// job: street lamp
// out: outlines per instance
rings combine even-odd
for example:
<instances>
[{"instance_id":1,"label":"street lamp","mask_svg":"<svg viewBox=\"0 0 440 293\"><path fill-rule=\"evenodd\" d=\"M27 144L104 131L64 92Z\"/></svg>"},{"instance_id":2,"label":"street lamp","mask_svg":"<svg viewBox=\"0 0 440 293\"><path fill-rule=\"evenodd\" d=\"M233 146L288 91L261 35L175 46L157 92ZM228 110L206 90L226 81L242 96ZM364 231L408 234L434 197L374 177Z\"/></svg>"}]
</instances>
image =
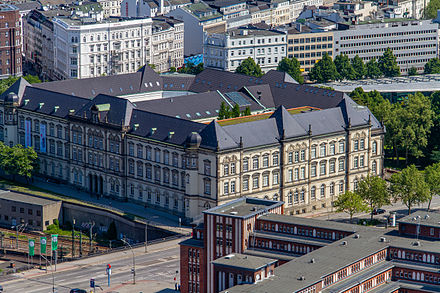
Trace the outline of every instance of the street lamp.
<instances>
[{"instance_id":1,"label":"street lamp","mask_svg":"<svg viewBox=\"0 0 440 293\"><path fill-rule=\"evenodd\" d=\"M54 275L54 271L52 265L52 261L49 261L45 256L40 254L41 257L48 263L49 263L50 267L51 267L52 279L52 292L55 293L55 288Z\"/></svg>"},{"instance_id":2,"label":"street lamp","mask_svg":"<svg viewBox=\"0 0 440 293\"><path fill-rule=\"evenodd\" d=\"M23 217L20 221L20 224L16 224L15 226L16 230L16 247L17 251L19 249L18 242L19 234L19 230L23 228L24 231L24 227L25 228L27 224L24 224L24 220Z\"/></svg>"},{"instance_id":3,"label":"street lamp","mask_svg":"<svg viewBox=\"0 0 440 293\"><path fill-rule=\"evenodd\" d=\"M151 219L155 219L159 217L158 216L155 216L151 217L148 221L148 219L146 220L145 229L145 253L147 253L148 239L148 224L151 223Z\"/></svg>"},{"instance_id":4,"label":"street lamp","mask_svg":"<svg viewBox=\"0 0 440 293\"><path fill-rule=\"evenodd\" d=\"M135 255L132 247L125 239L121 239L124 244L128 245L132 253L133 257L133 265L132 269L133 279L133 284L136 284L135 279Z\"/></svg>"}]
</instances>

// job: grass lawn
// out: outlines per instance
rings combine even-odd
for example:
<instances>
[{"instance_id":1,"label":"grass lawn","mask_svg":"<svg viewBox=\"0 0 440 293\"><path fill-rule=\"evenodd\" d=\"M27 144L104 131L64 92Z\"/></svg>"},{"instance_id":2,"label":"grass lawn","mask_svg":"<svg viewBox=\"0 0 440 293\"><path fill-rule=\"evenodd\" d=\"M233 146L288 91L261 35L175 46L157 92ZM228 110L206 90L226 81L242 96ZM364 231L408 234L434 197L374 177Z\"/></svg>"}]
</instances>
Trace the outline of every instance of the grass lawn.
<instances>
[{"instance_id":1,"label":"grass lawn","mask_svg":"<svg viewBox=\"0 0 440 293\"><path fill-rule=\"evenodd\" d=\"M268 113L258 114L254 115L241 117L233 118L222 120L216 121L222 126L232 125L236 124L248 122L261 120L268 119L273 113L274 112L270 112ZM318 108L308 107L302 107L298 108L294 108L287 110L292 115L300 113L303 111L307 111L311 109L315 109L316 110Z\"/></svg>"}]
</instances>

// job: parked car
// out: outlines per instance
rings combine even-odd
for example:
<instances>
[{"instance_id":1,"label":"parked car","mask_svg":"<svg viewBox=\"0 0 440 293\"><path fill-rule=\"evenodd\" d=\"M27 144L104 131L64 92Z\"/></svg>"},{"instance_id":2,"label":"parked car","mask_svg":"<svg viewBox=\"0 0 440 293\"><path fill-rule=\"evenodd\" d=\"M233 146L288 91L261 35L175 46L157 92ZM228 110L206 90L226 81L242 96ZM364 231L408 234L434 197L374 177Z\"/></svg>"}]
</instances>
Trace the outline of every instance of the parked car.
<instances>
[{"instance_id":1,"label":"parked car","mask_svg":"<svg viewBox=\"0 0 440 293\"><path fill-rule=\"evenodd\" d=\"M4 291L2 286L0 284L0 292L3 292Z\"/></svg>"},{"instance_id":2,"label":"parked car","mask_svg":"<svg viewBox=\"0 0 440 293\"><path fill-rule=\"evenodd\" d=\"M383 214L387 211L384 209L379 208L377 209L373 209L373 215Z\"/></svg>"},{"instance_id":3,"label":"parked car","mask_svg":"<svg viewBox=\"0 0 440 293\"><path fill-rule=\"evenodd\" d=\"M70 292L71 293L89 293L85 290L76 288L75 289L71 289Z\"/></svg>"}]
</instances>

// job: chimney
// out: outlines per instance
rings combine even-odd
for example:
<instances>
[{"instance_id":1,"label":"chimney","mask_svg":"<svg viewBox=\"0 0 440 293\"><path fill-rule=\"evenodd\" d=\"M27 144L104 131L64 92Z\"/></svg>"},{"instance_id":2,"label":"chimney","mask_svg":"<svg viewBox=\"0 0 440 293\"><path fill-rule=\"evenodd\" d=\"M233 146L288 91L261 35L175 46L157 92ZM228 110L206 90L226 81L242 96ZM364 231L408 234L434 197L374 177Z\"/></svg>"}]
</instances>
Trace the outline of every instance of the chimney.
<instances>
[{"instance_id":1,"label":"chimney","mask_svg":"<svg viewBox=\"0 0 440 293\"><path fill-rule=\"evenodd\" d=\"M302 24L300 23L296 23L296 30L298 30L298 32L302 32Z\"/></svg>"},{"instance_id":2,"label":"chimney","mask_svg":"<svg viewBox=\"0 0 440 293\"><path fill-rule=\"evenodd\" d=\"M159 7L160 15L164 15L164 0L159 0Z\"/></svg>"}]
</instances>

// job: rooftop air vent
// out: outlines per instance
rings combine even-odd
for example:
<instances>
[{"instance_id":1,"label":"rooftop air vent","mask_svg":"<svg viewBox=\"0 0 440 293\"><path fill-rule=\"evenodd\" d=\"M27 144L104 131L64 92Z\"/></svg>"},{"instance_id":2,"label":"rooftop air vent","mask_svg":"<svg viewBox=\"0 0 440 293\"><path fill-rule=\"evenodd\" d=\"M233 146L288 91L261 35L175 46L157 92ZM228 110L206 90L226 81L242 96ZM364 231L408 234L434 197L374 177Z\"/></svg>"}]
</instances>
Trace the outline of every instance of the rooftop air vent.
<instances>
[{"instance_id":1,"label":"rooftop air vent","mask_svg":"<svg viewBox=\"0 0 440 293\"><path fill-rule=\"evenodd\" d=\"M341 245L346 246L347 245L347 241L342 241Z\"/></svg>"},{"instance_id":2,"label":"rooftop air vent","mask_svg":"<svg viewBox=\"0 0 440 293\"><path fill-rule=\"evenodd\" d=\"M310 263L315 263L315 259L313 257L310 261Z\"/></svg>"},{"instance_id":3,"label":"rooftop air vent","mask_svg":"<svg viewBox=\"0 0 440 293\"><path fill-rule=\"evenodd\" d=\"M415 241L413 244L413 246L420 246L420 242L419 241Z\"/></svg>"},{"instance_id":4,"label":"rooftop air vent","mask_svg":"<svg viewBox=\"0 0 440 293\"><path fill-rule=\"evenodd\" d=\"M305 280L305 277L304 276L300 276L298 279L298 280L303 281Z\"/></svg>"},{"instance_id":5,"label":"rooftop air vent","mask_svg":"<svg viewBox=\"0 0 440 293\"><path fill-rule=\"evenodd\" d=\"M386 238L385 237L381 237L380 240L380 242L386 242Z\"/></svg>"},{"instance_id":6,"label":"rooftop air vent","mask_svg":"<svg viewBox=\"0 0 440 293\"><path fill-rule=\"evenodd\" d=\"M234 254L231 254L226 256L225 255L225 259L230 259L234 257Z\"/></svg>"},{"instance_id":7,"label":"rooftop air vent","mask_svg":"<svg viewBox=\"0 0 440 293\"><path fill-rule=\"evenodd\" d=\"M229 213L232 215L236 215L239 213L237 211L233 211Z\"/></svg>"},{"instance_id":8,"label":"rooftop air vent","mask_svg":"<svg viewBox=\"0 0 440 293\"><path fill-rule=\"evenodd\" d=\"M355 234L354 237L355 239L359 239L360 237L360 235L359 234Z\"/></svg>"}]
</instances>

